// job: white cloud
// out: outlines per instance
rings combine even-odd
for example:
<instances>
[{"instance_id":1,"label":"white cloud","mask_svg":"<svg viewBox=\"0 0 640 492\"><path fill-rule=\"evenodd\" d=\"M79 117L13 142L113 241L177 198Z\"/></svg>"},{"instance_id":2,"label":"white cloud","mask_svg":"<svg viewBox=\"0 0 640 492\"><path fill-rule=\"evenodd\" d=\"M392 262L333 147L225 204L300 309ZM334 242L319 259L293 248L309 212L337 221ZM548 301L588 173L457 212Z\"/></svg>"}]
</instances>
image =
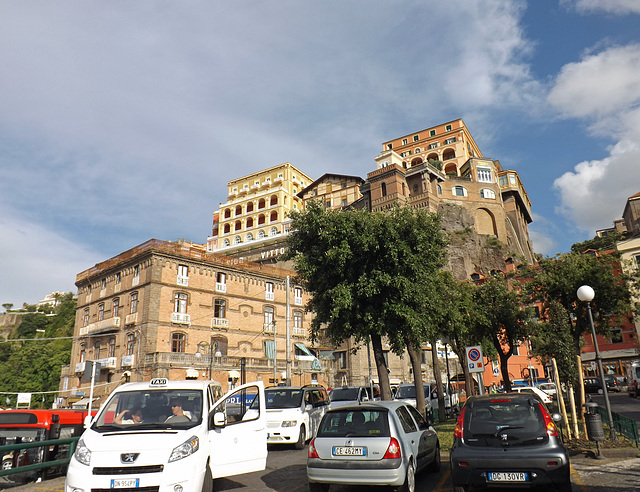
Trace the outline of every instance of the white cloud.
<instances>
[{"instance_id":1,"label":"white cloud","mask_svg":"<svg viewBox=\"0 0 640 492\"><path fill-rule=\"evenodd\" d=\"M76 292L75 284L75 276L103 259L98 253L90 251L86 246L63 237L41 225L28 222L9 209L0 209L0 234L3 238L0 242L0 271L2 275L0 282L0 303L10 303L19 308L25 303L34 304L53 291Z\"/></svg>"},{"instance_id":2,"label":"white cloud","mask_svg":"<svg viewBox=\"0 0 640 492\"><path fill-rule=\"evenodd\" d=\"M630 13L640 13L640 5L637 0L575 0L575 8L580 12L591 13L604 12L622 15ZM573 0L563 0L562 4L570 5Z\"/></svg>"},{"instance_id":3,"label":"white cloud","mask_svg":"<svg viewBox=\"0 0 640 492\"><path fill-rule=\"evenodd\" d=\"M601 117L605 115L624 111L640 102L640 72L637 67L640 66L640 44L611 48L596 54L586 56L579 62L567 64L562 68L548 97L549 102L563 113L566 117Z\"/></svg>"}]
</instances>

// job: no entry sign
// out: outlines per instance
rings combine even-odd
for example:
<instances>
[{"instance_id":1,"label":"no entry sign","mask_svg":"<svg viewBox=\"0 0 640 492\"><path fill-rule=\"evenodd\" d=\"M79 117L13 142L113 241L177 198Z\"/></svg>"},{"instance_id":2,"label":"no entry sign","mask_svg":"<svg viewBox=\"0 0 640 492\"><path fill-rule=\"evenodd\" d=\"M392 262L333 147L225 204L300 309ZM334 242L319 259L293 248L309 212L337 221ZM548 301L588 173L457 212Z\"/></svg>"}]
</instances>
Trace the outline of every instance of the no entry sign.
<instances>
[{"instance_id":1,"label":"no entry sign","mask_svg":"<svg viewBox=\"0 0 640 492\"><path fill-rule=\"evenodd\" d=\"M481 346L471 346L466 348L466 356L468 368L469 372L484 372L483 356Z\"/></svg>"}]
</instances>

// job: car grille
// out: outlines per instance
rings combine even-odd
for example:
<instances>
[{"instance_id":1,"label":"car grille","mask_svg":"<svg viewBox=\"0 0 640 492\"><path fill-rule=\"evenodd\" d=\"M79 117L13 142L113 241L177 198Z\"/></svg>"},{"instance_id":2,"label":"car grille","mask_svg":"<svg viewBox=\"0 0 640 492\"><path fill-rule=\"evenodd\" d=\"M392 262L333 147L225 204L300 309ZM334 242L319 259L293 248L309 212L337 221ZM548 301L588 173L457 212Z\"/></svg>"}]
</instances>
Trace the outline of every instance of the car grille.
<instances>
[{"instance_id":1,"label":"car grille","mask_svg":"<svg viewBox=\"0 0 640 492\"><path fill-rule=\"evenodd\" d=\"M124 475L135 474L158 473L162 473L164 466L162 465L149 465L151 466L107 467L97 467L93 468L93 475ZM136 491L142 491L139 487ZM121 492L125 489L117 489Z\"/></svg>"}]
</instances>

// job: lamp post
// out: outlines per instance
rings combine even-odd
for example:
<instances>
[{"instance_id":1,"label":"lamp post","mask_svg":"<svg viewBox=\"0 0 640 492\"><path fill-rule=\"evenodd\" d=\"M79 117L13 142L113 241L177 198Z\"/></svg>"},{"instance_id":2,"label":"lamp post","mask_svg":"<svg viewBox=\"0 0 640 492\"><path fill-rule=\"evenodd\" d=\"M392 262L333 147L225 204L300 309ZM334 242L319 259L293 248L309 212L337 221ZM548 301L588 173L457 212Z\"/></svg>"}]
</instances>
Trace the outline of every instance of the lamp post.
<instances>
[{"instance_id":1,"label":"lamp post","mask_svg":"<svg viewBox=\"0 0 640 492\"><path fill-rule=\"evenodd\" d=\"M606 410L610 425L610 438L615 441L617 438L615 432L607 388L603 370L602 359L599 350L592 314L590 303L593 299L595 295L594 289L587 285L582 285L577 291L577 296L579 300L587 303L587 308L594 346L596 361L598 365L605 403Z\"/></svg>"}]
</instances>

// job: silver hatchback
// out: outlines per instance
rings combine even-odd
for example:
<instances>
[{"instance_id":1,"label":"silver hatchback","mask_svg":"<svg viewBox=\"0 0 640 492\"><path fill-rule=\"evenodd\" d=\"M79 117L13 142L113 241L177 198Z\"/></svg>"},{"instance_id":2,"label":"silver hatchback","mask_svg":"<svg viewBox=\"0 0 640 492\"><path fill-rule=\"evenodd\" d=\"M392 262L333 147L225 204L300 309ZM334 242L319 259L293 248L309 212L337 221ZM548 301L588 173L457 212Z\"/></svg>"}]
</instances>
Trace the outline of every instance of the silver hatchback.
<instances>
[{"instance_id":1,"label":"silver hatchback","mask_svg":"<svg viewBox=\"0 0 640 492\"><path fill-rule=\"evenodd\" d=\"M307 468L310 491L328 491L330 484L359 485L384 485L400 487L402 491L415 492L415 474L425 468L435 471L440 469L440 445L437 433L429 421L422 416L413 406L397 401L382 401L344 406L328 411L322 419L316 436L309 444Z\"/></svg>"}]
</instances>

